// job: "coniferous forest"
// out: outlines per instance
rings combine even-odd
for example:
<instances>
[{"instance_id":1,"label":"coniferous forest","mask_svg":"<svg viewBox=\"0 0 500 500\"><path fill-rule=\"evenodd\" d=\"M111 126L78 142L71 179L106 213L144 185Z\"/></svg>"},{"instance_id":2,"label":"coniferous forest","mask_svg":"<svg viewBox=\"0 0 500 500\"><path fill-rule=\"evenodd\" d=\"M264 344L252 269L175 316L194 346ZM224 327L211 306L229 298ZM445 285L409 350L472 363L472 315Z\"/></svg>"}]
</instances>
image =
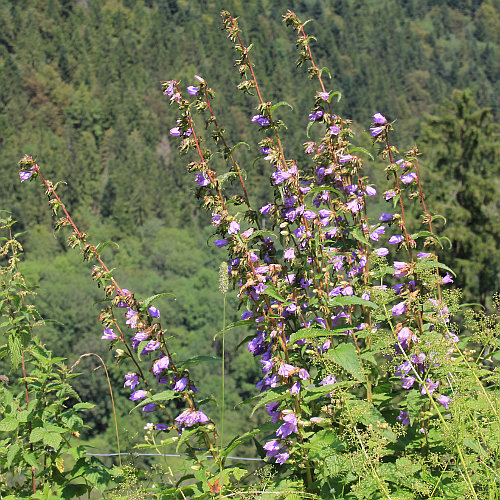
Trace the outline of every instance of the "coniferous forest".
<instances>
[{"instance_id":1,"label":"coniferous forest","mask_svg":"<svg viewBox=\"0 0 500 500\"><path fill-rule=\"evenodd\" d=\"M189 368L198 390L206 396L205 408L217 416L222 351L225 356L225 434L232 437L266 421L266 411L240 403L258 394L255 385L262 377L260 365L246 349L254 330L245 325L226 333L222 345L223 313L227 324L238 321L245 309L231 292L225 300L219 290L219 264L228 256L214 245L210 213L201 209L204 200L179 151L179 141L172 131L179 117L161 83L176 79L185 89L198 74L216 91L217 118L230 144L246 141L237 148L238 162L246 172L246 185L257 208L267 204L274 191L265 161L256 161L263 136L251 117L262 113L251 96L240 91L234 51L222 29L220 10L227 9L236 17L247 44L252 43L252 63L262 91L272 103L289 102L279 110L287 128L282 133L283 149L299 163L307 157L305 132L311 121L311 99L320 89L316 80L309 78L306 65L297 68L296 34L284 26L282 15L290 8L307 23L317 68L329 67L322 75L329 89L340 92L330 101L335 114L350 122L354 145L365 149L364 172L383 194L392 182L369 128L373 116L381 112L394 127L393 139L401 152L418 146L420 175L430 213L444 216L435 220L435 233L443 238L442 263L456 272L452 287L462 290L461 302L479 304L486 311L494 310L493 296L500 288L500 0L290 0L74 0L0 0L0 208L12 215L23 255L18 267L37 293L28 299L41 314L35 332L49 350L80 374L70 382L81 400L96 405L85 412L79 439L98 453L117 452L112 406L106 376L95 352L105 361L113 388L122 452L132 451L135 444L144 442L146 422L160 423L157 415L134 411L114 349L101 340L102 328L99 318L104 292L89 278L93 266L65 244L68 234L54 231L54 219L38 181L20 184L17 162L25 154L31 155L57 187L58 193L76 224L87 232L94 243L111 242L99 250L119 283L142 298L167 293L155 302L162 315L172 350L180 360L200 356L213 357ZM421 197L414 195L406 207L410 231L418 230ZM367 204L368 216L388 210L385 200L373 197ZM241 456L258 457L258 449L250 440L234 452ZM149 467L154 461L146 456L132 459L136 467ZM0 374L9 377L7 357L0 359ZM457 309L456 322L464 324L463 312Z\"/></svg>"}]
</instances>

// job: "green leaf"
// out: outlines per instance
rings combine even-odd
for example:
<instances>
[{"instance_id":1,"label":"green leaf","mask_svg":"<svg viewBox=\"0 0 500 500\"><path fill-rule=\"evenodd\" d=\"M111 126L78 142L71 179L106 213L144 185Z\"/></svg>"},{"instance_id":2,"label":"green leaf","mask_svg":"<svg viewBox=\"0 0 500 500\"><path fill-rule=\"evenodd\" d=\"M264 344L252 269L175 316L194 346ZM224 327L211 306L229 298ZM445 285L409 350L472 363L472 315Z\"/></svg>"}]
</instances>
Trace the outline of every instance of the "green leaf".
<instances>
[{"instance_id":1,"label":"green leaf","mask_svg":"<svg viewBox=\"0 0 500 500\"><path fill-rule=\"evenodd\" d=\"M369 307L374 309L378 308L378 304L371 301L367 300L354 296L344 296L340 295L335 297L332 301L331 305L334 306L358 305Z\"/></svg>"},{"instance_id":2,"label":"green leaf","mask_svg":"<svg viewBox=\"0 0 500 500\"><path fill-rule=\"evenodd\" d=\"M119 248L119 245L115 242L111 241L107 241L107 242L100 243L96 246L96 250L95 250L98 256L99 254L99 257L103 249L107 246L111 244L116 246L116 248Z\"/></svg>"},{"instance_id":3,"label":"green leaf","mask_svg":"<svg viewBox=\"0 0 500 500\"><path fill-rule=\"evenodd\" d=\"M14 369L18 368L21 362L21 342L18 336L13 335L9 335L8 339L9 341L9 348L11 360L12 365Z\"/></svg>"},{"instance_id":4,"label":"green leaf","mask_svg":"<svg viewBox=\"0 0 500 500\"><path fill-rule=\"evenodd\" d=\"M147 308L152 303L158 299L162 297L167 296L176 298L177 297L173 294L169 293L159 293L161 294L156 294L145 299L142 302L143 307Z\"/></svg>"},{"instance_id":5,"label":"green leaf","mask_svg":"<svg viewBox=\"0 0 500 500\"><path fill-rule=\"evenodd\" d=\"M29 418L30 412L27 410L22 410L17 413L16 418L18 421L24 423L28 421L28 416Z\"/></svg>"},{"instance_id":6,"label":"green leaf","mask_svg":"<svg viewBox=\"0 0 500 500\"><path fill-rule=\"evenodd\" d=\"M332 328L334 329L329 330L318 328L307 328L301 329L296 332L292 333L290 337L289 344L290 344L298 340L305 339L322 337L336 335L340 335L344 333L344 332L353 328L351 325L343 325Z\"/></svg>"},{"instance_id":7,"label":"green leaf","mask_svg":"<svg viewBox=\"0 0 500 500\"><path fill-rule=\"evenodd\" d=\"M30 466L35 467L38 465L36 459L35 454L31 452L25 451L24 451L22 455L23 458L25 462L29 464Z\"/></svg>"},{"instance_id":8,"label":"green leaf","mask_svg":"<svg viewBox=\"0 0 500 500\"><path fill-rule=\"evenodd\" d=\"M340 92L338 91L334 91L336 92L331 93L329 97L328 102L330 103L333 97L336 96L337 96L337 102L339 102L341 100L342 96Z\"/></svg>"},{"instance_id":9,"label":"green leaf","mask_svg":"<svg viewBox=\"0 0 500 500\"><path fill-rule=\"evenodd\" d=\"M0 431L5 432L11 432L15 430L16 430L19 425L19 423L16 419L15 417L5 417L0 423Z\"/></svg>"},{"instance_id":10,"label":"green leaf","mask_svg":"<svg viewBox=\"0 0 500 500\"><path fill-rule=\"evenodd\" d=\"M219 362L222 358L211 356L196 356L180 362L177 365L178 369L181 370L190 365L209 361L215 361Z\"/></svg>"},{"instance_id":11,"label":"green leaf","mask_svg":"<svg viewBox=\"0 0 500 500\"><path fill-rule=\"evenodd\" d=\"M243 145L246 145L250 151L251 147L248 143L241 141L236 144L236 145L231 148L229 155L232 155L235 150L239 147Z\"/></svg>"},{"instance_id":12,"label":"green leaf","mask_svg":"<svg viewBox=\"0 0 500 500\"><path fill-rule=\"evenodd\" d=\"M43 443L48 446L56 450L59 446L62 440L62 438L60 434L56 432L49 432L45 431L43 435Z\"/></svg>"},{"instance_id":13,"label":"green leaf","mask_svg":"<svg viewBox=\"0 0 500 500\"><path fill-rule=\"evenodd\" d=\"M191 436L197 433L198 431L198 427L194 427L194 428L187 429L187 428L183 430L182 434L177 443L176 450L177 454L182 444Z\"/></svg>"},{"instance_id":14,"label":"green leaf","mask_svg":"<svg viewBox=\"0 0 500 500\"><path fill-rule=\"evenodd\" d=\"M72 409L77 411L82 410L90 409L95 407L95 405L91 403L85 402L80 402L82 403L78 403L73 406Z\"/></svg>"},{"instance_id":15,"label":"green leaf","mask_svg":"<svg viewBox=\"0 0 500 500\"><path fill-rule=\"evenodd\" d=\"M425 260L418 264L418 267L424 268L428 268L437 267L445 270L449 272L454 276L456 277L456 273L450 268L446 265L440 262L437 262L433 260Z\"/></svg>"},{"instance_id":16,"label":"green leaf","mask_svg":"<svg viewBox=\"0 0 500 500\"><path fill-rule=\"evenodd\" d=\"M332 77L330 71L327 67L324 67L320 69L318 74L321 76L323 72L326 72L331 80ZM340 96L339 99L337 100L340 100Z\"/></svg>"},{"instance_id":17,"label":"green leaf","mask_svg":"<svg viewBox=\"0 0 500 500\"><path fill-rule=\"evenodd\" d=\"M353 344L347 343L340 343L335 349L328 352L328 358L341 367L354 377L357 381L363 382L365 378L363 369L356 350Z\"/></svg>"},{"instance_id":18,"label":"green leaf","mask_svg":"<svg viewBox=\"0 0 500 500\"><path fill-rule=\"evenodd\" d=\"M61 498L66 499L70 499L79 498L85 495L89 490L89 486L82 484L67 484L63 489L61 493Z\"/></svg>"},{"instance_id":19,"label":"green leaf","mask_svg":"<svg viewBox=\"0 0 500 500\"><path fill-rule=\"evenodd\" d=\"M269 285L263 293L273 298L282 302L286 302L286 299L281 296L278 292L273 286Z\"/></svg>"},{"instance_id":20,"label":"green leaf","mask_svg":"<svg viewBox=\"0 0 500 500\"><path fill-rule=\"evenodd\" d=\"M448 223L447 222L446 218L443 216L438 214L431 216L431 221L433 222L438 219L442 219L444 220L444 224Z\"/></svg>"},{"instance_id":21,"label":"green leaf","mask_svg":"<svg viewBox=\"0 0 500 500\"><path fill-rule=\"evenodd\" d=\"M223 329L216 333L216 334L213 339L214 340L221 334L236 327L241 326L254 324L253 323L252 318L248 318L247 320L240 320L230 324Z\"/></svg>"},{"instance_id":22,"label":"green leaf","mask_svg":"<svg viewBox=\"0 0 500 500\"><path fill-rule=\"evenodd\" d=\"M267 423L260 426L256 427L250 431L240 436L236 436L226 447L221 454L223 457L227 457L236 447L251 439L256 435L262 432L272 432L276 430L276 424Z\"/></svg>"},{"instance_id":23,"label":"green leaf","mask_svg":"<svg viewBox=\"0 0 500 500\"><path fill-rule=\"evenodd\" d=\"M274 111L274 110L281 106L285 105L292 109L292 110L294 109L292 105L285 101L282 101L274 105L270 108L270 114L271 116Z\"/></svg>"},{"instance_id":24,"label":"green leaf","mask_svg":"<svg viewBox=\"0 0 500 500\"><path fill-rule=\"evenodd\" d=\"M43 427L36 427L31 431L29 441L32 443L34 443L42 440L44 435L46 431Z\"/></svg>"},{"instance_id":25,"label":"green leaf","mask_svg":"<svg viewBox=\"0 0 500 500\"><path fill-rule=\"evenodd\" d=\"M370 247L371 247L371 245L362 232L359 228L356 227L352 229L351 234L353 238Z\"/></svg>"},{"instance_id":26,"label":"green leaf","mask_svg":"<svg viewBox=\"0 0 500 500\"><path fill-rule=\"evenodd\" d=\"M313 400L317 399L330 393L335 389L337 384L328 384L330 385L325 385L318 387L311 386L310 388L306 387L306 391L304 392L303 399L304 403L307 403Z\"/></svg>"},{"instance_id":27,"label":"green leaf","mask_svg":"<svg viewBox=\"0 0 500 500\"><path fill-rule=\"evenodd\" d=\"M369 151L362 147L354 147L349 150L349 154L353 153L354 152L361 152L365 154L371 158L371 160L374 160L374 158L372 154Z\"/></svg>"},{"instance_id":28,"label":"green leaf","mask_svg":"<svg viewBox=\"0 0 500 500\"><path fill-rule=\"evenodd\" d=\"M179 393L171 390L167 390L159 393L146 398L140 401L136 406L132 408L129 412L130 413L136 409L145 406L146 404L167 401L178 398L182 397L182 393Z\"/></svg>"},{"instance_id":29,"label":"green leaf","mask_svg":"<svg viewBox=\"0 0 500 500\"><path fill-rule=\"evenodd\" d=\"M358 416L360 422L367 426L371 425L380 432L381 435L390 441L394 441L398 438L393 431L388 427L384 428L379 425L387 423L378 409L371 403L364 400L356 399L348 402L352 409Z\"/></svg>"},{"instance_id":30,"label":"green leaf","mask_svg":"<svg viewBox=\"0 0 500 500\"><path fill-rule=\"evenodd\" d=\"M14 443L8 448L7 455L7 466L8 470L11 467L12 463L18 454L21 448L19 444L18 443Z\"/></svg>"},{"instance_id":31,"label":"green leaf","mask_svg":"<svg viewBox=\"0 0 500 500\"><path fill-rule=\"evenodd\" d=\"M419 232L411 234L411 238L415 240L422 237L427 237L432 238L435 242L439 244L442 249L443 245L435 235L429 231L419 231Z\"/></svg>"}]
</instances>

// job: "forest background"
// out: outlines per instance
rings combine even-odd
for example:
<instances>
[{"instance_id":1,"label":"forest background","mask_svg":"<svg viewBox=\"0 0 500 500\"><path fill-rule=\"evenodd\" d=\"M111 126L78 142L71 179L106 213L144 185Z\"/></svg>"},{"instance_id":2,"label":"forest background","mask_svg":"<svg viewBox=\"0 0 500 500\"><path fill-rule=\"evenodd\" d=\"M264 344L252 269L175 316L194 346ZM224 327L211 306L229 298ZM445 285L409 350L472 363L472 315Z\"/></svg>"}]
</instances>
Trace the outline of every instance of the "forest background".
<instances>
[{"instance_id":1,"label":"forest background","mask_svg":"<svg viewBox=\"0 0 500 500\"><path fill-rule=\"evenodd\" d=\"M457 271L466 301L480 302L488 308L491 295L500 288L500 157L499 153L500 47L500 0L302 0L203 1L171 0L0 0L0 207L13 213L25 252L23 271L39 288L35 303L47 322L37 332L49 348L72 364L83 354L95 351L107 361L115 391L123 449L141 441L146 421L123 391L124 367L114 368L114 355L100 339L99 302L103 295L89 278L88 264L65 246L64 235L54 233L46 198L36 184L22 187L30 192L21 193L16 162L25 153L33 155L51 180L67 183L58 190L80 228L88 228L91 242L115 241L103 251L109 266L115 268L119 282L142 297L168 291L177 297L157 301L180 359L199 354L221 356L221 341L212 339L222 326L222 296L218 290L218 268L225 255L212 244L209 220L192 194L194 183L168 132L175 124L174 112L161 92L161 81L175 78L190 86L196 73L203 76L217 93L217 114L234 144L244 137L251 149L238 148L239 162L247 169L256 207L267 203L271 190L264 162L253 162L259 139L250 98L237 92L238 77L230 62L235 58L220 29L219 10L226 8L239 17L245 39L253 44L257 73L270 99L289 101L295 109L288 112L285 148L301 159L308 119L308 100L318 89L289 63L296 59L293 34L282 27L281 16L289 8L301 17L314 19L315 51L319 64L333 70L329 86L343 95L335 111L353 121L355 131L367 130L374 112L382 112L390 121L397 119L397 141L404 149L419 145L430 209L448 219L439 231L453 241L443 260ZM237 403L256 394L259 369L244 345L236 349L248 333L240 328L226 338L226 432L230 436L248 429L261 417ZM116 451L110 400L105 377L91 356L80 362L74 386L83 400L97 404L86 416L87 431L81 437L100 453ZM192 368L201 392L219 397L220 363L205 363ZM384 184L384 163L376 158L366 173L379 188ZM239 319L235 298L228 304L228 321ZM361 146L372 150L369 132L361 133ZM372 209L380 213L385 204L380 194Z\"/></svg>"}]
</instances>

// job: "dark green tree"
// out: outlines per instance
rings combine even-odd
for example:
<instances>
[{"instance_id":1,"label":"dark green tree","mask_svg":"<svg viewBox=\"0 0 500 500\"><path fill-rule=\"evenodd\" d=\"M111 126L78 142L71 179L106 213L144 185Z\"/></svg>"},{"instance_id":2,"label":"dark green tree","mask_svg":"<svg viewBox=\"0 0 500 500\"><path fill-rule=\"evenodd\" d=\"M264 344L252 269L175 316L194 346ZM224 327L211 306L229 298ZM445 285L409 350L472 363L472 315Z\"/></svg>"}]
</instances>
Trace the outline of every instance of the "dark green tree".
<instances>
[{"instance_id":1,"label":"dark green tree","mask_svg":"<svg viewBox=\"0 0 500 500\"><path fill-rule=\"evenodd\" d=\"M488 296L499 289L500 257L500 188L499 125L494 123L490 109L477 106L472 89L462 91L455 90L439 109L438 114L428 117L423 126L423 150L426 151L427 185L432 186L429 204L433 210L447 218L447 223L441 232L451 240L452 248L443 258L457 273L456 284L464 288L467 298L476 297L485 305Z\"/></svg>"}]
</instances>

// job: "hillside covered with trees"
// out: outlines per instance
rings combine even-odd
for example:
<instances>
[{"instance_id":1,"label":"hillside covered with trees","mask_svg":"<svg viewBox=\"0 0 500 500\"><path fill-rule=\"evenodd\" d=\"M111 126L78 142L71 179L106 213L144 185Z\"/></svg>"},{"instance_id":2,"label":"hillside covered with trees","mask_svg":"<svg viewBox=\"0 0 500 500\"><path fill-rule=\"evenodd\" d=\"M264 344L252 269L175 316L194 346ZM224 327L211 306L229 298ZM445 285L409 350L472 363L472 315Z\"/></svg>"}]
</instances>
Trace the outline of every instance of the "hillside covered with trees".
<instances>
[{"instance_id":1,"label":"hillside covered with trees","mask_svg":"<svg viewBox=\"0 0 500 500\"><path fill-rule=\"evenodd\" d=\"M287 100L294 108L282 112L287 128L283 146L300 159L308 125L310 96L320 89L304 77L304 70L289 63L296 59L295 36L281 25L286 8L314 21L308 27L318 40L312 42L319 65L330 68L329 90L341 92L343 98L333 107L359 131L368 129L373 113L381 112L396 125L398 143L404 147L419 146L430 210L444 215L448 223L439 230L451 240L452 249L445 262L459 271L456 284L464 288L464 295L488 305L492 293L499 289L500 253L500 157L499 153L500 85L500 0L423 0L418 2L390 0L217 1L203 0L0 0L0 208L11 212L18 223L25 254L24 272L41 287L35 301L47 321L38 334L54 352L73 363L85 352L99 352L112 367L113 355L100 340L101 330L98 319L100 292L88 278L88 267L77 254L67 250L63 236L53 234L51 216L43 192L33 183L21 188L15 164L24 153L32 154L54 182L63 181L59 192L80 226L88 229L92 241L114 241L103 252L126 287L143 296L169 291L177 297L160 299L178 355L188 357L194 354L220 355L220 339L212 340L221 327L222 301L216 277L222 256L213 246L207 217L192 194L193 182L168 131L175 126L175 115L161 89L161 81L175 79L192 86L194 74L202 75L216 92L217 115L234 145L243 137L250 145L238 148L239 162L246 169L256 205L265 204L271 189L265 162L254 162L260 136L251 121L253 102L235 89L240 80L232 67L235 55L220 28L220 9L227 9L240 18L243 38L254 45L252 55L263 89L272 101ZM88 438L100 439L99 447L113 446L106 381L88 358L80 363L79 370L91 375L75 379L75 387L83 399L99 403L90 416ZM246 334L243 328L227 337L228 408L254 393L259 370L244 345L234 354ZM217 393L220 381L208 364L192 368L206 393ZM118 404L121 425L130 429L130 440L144 422L138 414L128 415L129 403L124 396ZM227 432L247 426L248 408L233 409ZM366 174L378 181L384 180L384 162L376 157ZM231 322L239 318L236 300L227 305ZM124 386L121 370L110 371L115 387ZM363 133L361 145L373 151L369 132Z\"/></svg>"}]
</instances>

